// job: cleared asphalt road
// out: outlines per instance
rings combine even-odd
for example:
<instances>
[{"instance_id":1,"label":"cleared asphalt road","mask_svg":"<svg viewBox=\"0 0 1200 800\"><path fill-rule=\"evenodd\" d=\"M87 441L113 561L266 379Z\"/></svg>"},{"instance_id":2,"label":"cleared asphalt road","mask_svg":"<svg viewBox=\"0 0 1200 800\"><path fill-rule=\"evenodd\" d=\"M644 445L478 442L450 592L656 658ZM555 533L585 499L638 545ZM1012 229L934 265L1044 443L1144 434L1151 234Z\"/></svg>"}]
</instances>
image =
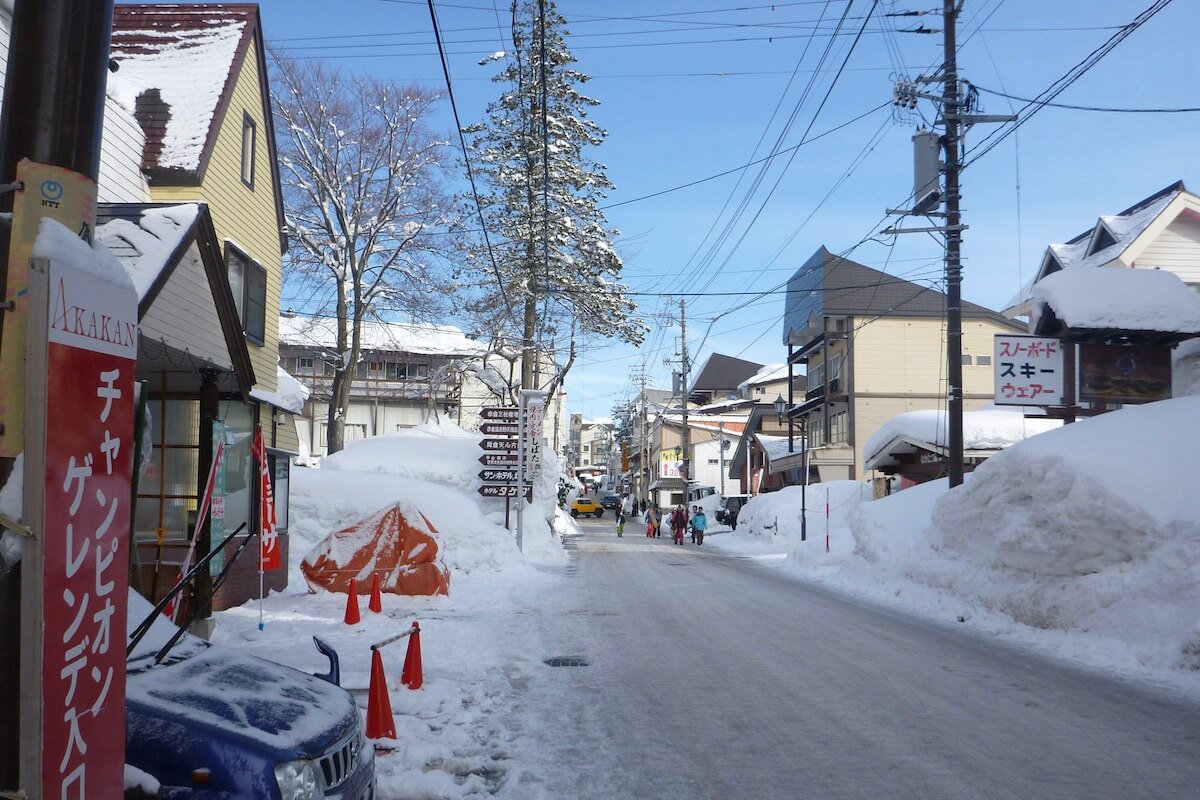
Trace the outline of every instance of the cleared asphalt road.
<instances>
[{"instance_id":1,"label":"cleared asphalt road","mask_svg":"<svg viewBox=\"0 0 1200 800\"><path fill-rule=\"evenodd\" d=\"M531 725L558 731L545 748L549 796L586 798L1055 798L1200 798L1200 704L1076 670L952 627L941 627L816 589L750 561L692 545L673 546L668 538L648 540L632 525L624 538L615 538L612 519L580 522L585 534L567 541L576 558L572 577L547 613L547 654L583 658L588 666L546 668L545 691L526 694Z\"/></svg>"}]
</instances>

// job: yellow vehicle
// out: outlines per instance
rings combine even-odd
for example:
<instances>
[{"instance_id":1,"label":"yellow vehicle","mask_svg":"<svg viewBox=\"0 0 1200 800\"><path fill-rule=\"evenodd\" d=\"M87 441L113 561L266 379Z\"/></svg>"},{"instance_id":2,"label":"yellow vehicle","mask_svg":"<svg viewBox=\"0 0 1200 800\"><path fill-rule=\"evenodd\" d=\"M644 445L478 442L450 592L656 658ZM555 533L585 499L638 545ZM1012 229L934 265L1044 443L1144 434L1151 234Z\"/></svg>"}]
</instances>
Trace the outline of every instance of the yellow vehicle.
<instances>
[{"instance_id":1,"label":"yellow vehicle","mask_svg":"<svg viewBox=\"0 0 1200 800\"><path fill-rule=\"evenodd\" d=\"M578 517L581 515L590 515L599 518L603 515L604 509L596 500L585 497L579 497L572 502L570 508L570 513L572 517Z\"/></svg>"}]
</instances>

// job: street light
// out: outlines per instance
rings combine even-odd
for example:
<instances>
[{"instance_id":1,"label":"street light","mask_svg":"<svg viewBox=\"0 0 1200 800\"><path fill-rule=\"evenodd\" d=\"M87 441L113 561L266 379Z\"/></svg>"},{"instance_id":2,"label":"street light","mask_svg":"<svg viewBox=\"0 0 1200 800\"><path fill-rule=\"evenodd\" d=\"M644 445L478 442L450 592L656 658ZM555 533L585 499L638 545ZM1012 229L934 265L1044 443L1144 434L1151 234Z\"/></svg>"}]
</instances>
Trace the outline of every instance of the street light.
<instances>
[{"instance_id":1,"label":"street light","mask_svg":"<svg viewBox=\"0 0 1200 800\"><path fill-rule=\"evenodd\" d=\"M787 407L787 403L780 393L778 395L773 404L774 408L776 412L779 424L782 425Z\"/></svg>"}]
</instances>

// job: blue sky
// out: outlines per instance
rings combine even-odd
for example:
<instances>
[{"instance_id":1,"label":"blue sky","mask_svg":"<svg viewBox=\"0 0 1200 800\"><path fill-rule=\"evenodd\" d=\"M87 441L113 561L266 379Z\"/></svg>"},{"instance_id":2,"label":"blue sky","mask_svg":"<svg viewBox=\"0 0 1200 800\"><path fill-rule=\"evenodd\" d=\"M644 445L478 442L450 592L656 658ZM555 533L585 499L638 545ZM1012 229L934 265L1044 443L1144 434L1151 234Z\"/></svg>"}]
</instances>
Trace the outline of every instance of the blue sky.
<instances>
[{"instance_id":1,"label":"blue sky","mask_svg":"<svg viewBox=\"0 0 1200 800\"><path fill-rule=\"evenodd\" d=\"M894 80L926 73L941 60L942 34L906 33L904 28L942 28L940 15L885 17L901 11L941 9L938 0L880 0L867 21L871 0L738 4L716 0L561 0L579 70L593 77L585 91L603 103L591 114L610 134L595 154L616 186L605 213L622 234L617 242L629 284L652 334L638 350L601 340L586 343L567 382L569 409L589 417L604 416L632 394L631 370L644 365L651 385L670 386L665 358L678 358L680 292L687 293L688 346L697 367L713 351L764 363L781 361L782 282L821 245L838 254L859 243L912 189L911 138L921 114L893 115L890 102ZM1177 180L1200 188L1200 113L1123 113L1044 108L962 173L964 299L998 310L1027 281L1049 243L1069 240L1103 214L1115 213ZM1025 105L994 93L1035 98L1153 4L1153 0L966 0L959 29L959 73L979 88L984 113L1010 114ZM261 4L267 41L286 57L322 57L350 71L445 89L426 0L265 0ZM1054 103L1118 109L1200 108L1193 51L1200 20L1198 4L1176 0L1125 39L1056 98ZM435 2L462 123L479 121L498 90L477 60L506 47L506 0ZM851 259L928 286L941 279L941 243L925 233L893 237L877 235L853 251ZM980 124L967 135L969 152L998 127ZM450 133L453 123L447 103L435 124ZM761 165L738 168L786 148L796 148ZM917 109L931 123L935 109L926 100Z\"/></svg>"}]
</instances>

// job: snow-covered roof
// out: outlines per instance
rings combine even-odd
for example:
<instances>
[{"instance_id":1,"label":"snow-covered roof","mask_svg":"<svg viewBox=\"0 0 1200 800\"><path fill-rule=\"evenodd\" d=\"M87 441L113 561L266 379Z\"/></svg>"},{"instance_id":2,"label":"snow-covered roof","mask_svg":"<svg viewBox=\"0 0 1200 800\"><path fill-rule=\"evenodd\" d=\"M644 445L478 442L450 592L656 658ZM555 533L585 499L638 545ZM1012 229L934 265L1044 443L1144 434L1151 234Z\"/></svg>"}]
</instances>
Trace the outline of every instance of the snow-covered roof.
<instances>
[{"instance_id":1,"label":"snow-covered roof","mask_svg":"<svg viewBox=\"0 0 1200 800\"><path fill-rule=\"evenodd\" d=\"M862 453L867 470L894 464L894 460L888 458L889 451L898 443L904 443L934 452L944 451L948 444L947 411L928 409L908 412L895 416L883 424L868 440ZM998 451L1026 438L1061 425L1061 421L1048 419L1029 419L1023 411L996 408L963 412L963 450L979 452Z\"/></svg>"},{"instance_id":2,"label":"snow-covered roof","mask_svg":"<svg viewBox=\"0 0 1200 800\"><path fill-rule=\"evenodd\" d=\"M458 327L428 324L364 322L362 329L362 346L365 351L383 351L455 356L480 356L488 351L484 343L470 339ZM329 348L336 345L336 318L281 315L279 322L279 343L297 346Z\"/></svg>"},{"instance_id":3,"label":"snow-covered roof","mask_svg":"<svg viewBox=\"0 0 1200 800\"><path fill-rule=\"evenodd\" d=\"M277 366L277 390L272 392L257 388L251 391L252 398L266 403L294 414L302 413L304 403L311 393L310 390L280 366Z\"/></svg>"},{"instance_id":4,"label":"snow-covered roof","mask_svg":"<svg viewBox=\"0 0 1200 800\"><path fill-rule=\"evenodd\" d=\"M112 57L119 63L121 79L116 97L126 108L136 109L138 96L149 98L156 89L167 114L164 128L148 130L146 167L175 168L197 172L222 97L232 73L240 43L256 13L248 6L221 6L151 5L116 5L111 46ZM161 153L153 154L161 143Z\"/></svg>"},{"instance_id":5,"label":"snow-covered roof","mask_svg":"<svg viewBox=\"0 0 1200 800\"><path fill-rule=\"evenodd\" d=\"M96 226L96 238L120 259L138 294L140 304L167 265L171 255L176 252L190 234L199 211L198 204L189 203L166 207L148 208L141 212L139 224L123 218L117 218Z\"/></svg>"},{"instance_id":6,"label":"snow-covered roof","mask_svg":"<svg viewBox=\"0 0 1200 800\"><path fill-rule=\"evenodd\" d=\"M1123 258L1129 248L1140 235L1145 232L1172 202L1187 191L1180 184L1176 184L1119 214L1101 216L1093 227L1064 244L1052 244L1048 246L1046 257L1052 256L1065 271L1076 269L1109 265L1132 266L1131 259ZM1006 314L1019 309L1031 300L1034 288L1043 277L1041 268L1006 305ZM1106 231L1114 239L1113 243L1087 255L1098 230Z\"/></svg>"},{"instance_id":7,"label":"snow-covered roof","mask_svg":"<svg viewBox=\"0 0 1200 800\"><path fill-rule=\"evenodd\" d=\"M721 415L730 410L747 406L756 402L752 399L748 398L733 398L698 406L695 410L697 414L710 414ZM689 410L689 414L693 413Z\"/></svg>"},{"instance_id":8,"label":"snow-covered roof","mask_svg":"<svg viewBox=\"0 0 1200 800\"><path fill-rule=\"evenodd\" d=\"M788 377L788 364L775 363L766 365L759 370L754 376L752 376L738 386L739 392L744 393L748 387L756 385L781 381L786 381Z\"/></svg>"},{"instance_id":9,"label":"snow-covered roof","mask_svg":"<svg viewBox=\"0 0 1200 800\"><path fill-rule=\"evenodd\" d=\"M788 436L778 436L755 433L754 438L767 457L768 465L772 462L793 454L801 452L801 443L799 439L793 439L790 446Z\"/></svg>"},{"instance_id":10,"label":"snow-covered roof","mask_svg":"<svg viewBox=\"0 0 1200 800\"><path fill-rule=\"evenodd\" d=\"M1200 334L1200 296L1192 290L1174 273L1163 270L1112 268L1085 270L1064 270L1043 278L1033 289L1034 317L1035 325L1048 306L1067 327L1079 329L1110 329L1130 331L1156 331Z\"/></svg>"}]
</instances>

